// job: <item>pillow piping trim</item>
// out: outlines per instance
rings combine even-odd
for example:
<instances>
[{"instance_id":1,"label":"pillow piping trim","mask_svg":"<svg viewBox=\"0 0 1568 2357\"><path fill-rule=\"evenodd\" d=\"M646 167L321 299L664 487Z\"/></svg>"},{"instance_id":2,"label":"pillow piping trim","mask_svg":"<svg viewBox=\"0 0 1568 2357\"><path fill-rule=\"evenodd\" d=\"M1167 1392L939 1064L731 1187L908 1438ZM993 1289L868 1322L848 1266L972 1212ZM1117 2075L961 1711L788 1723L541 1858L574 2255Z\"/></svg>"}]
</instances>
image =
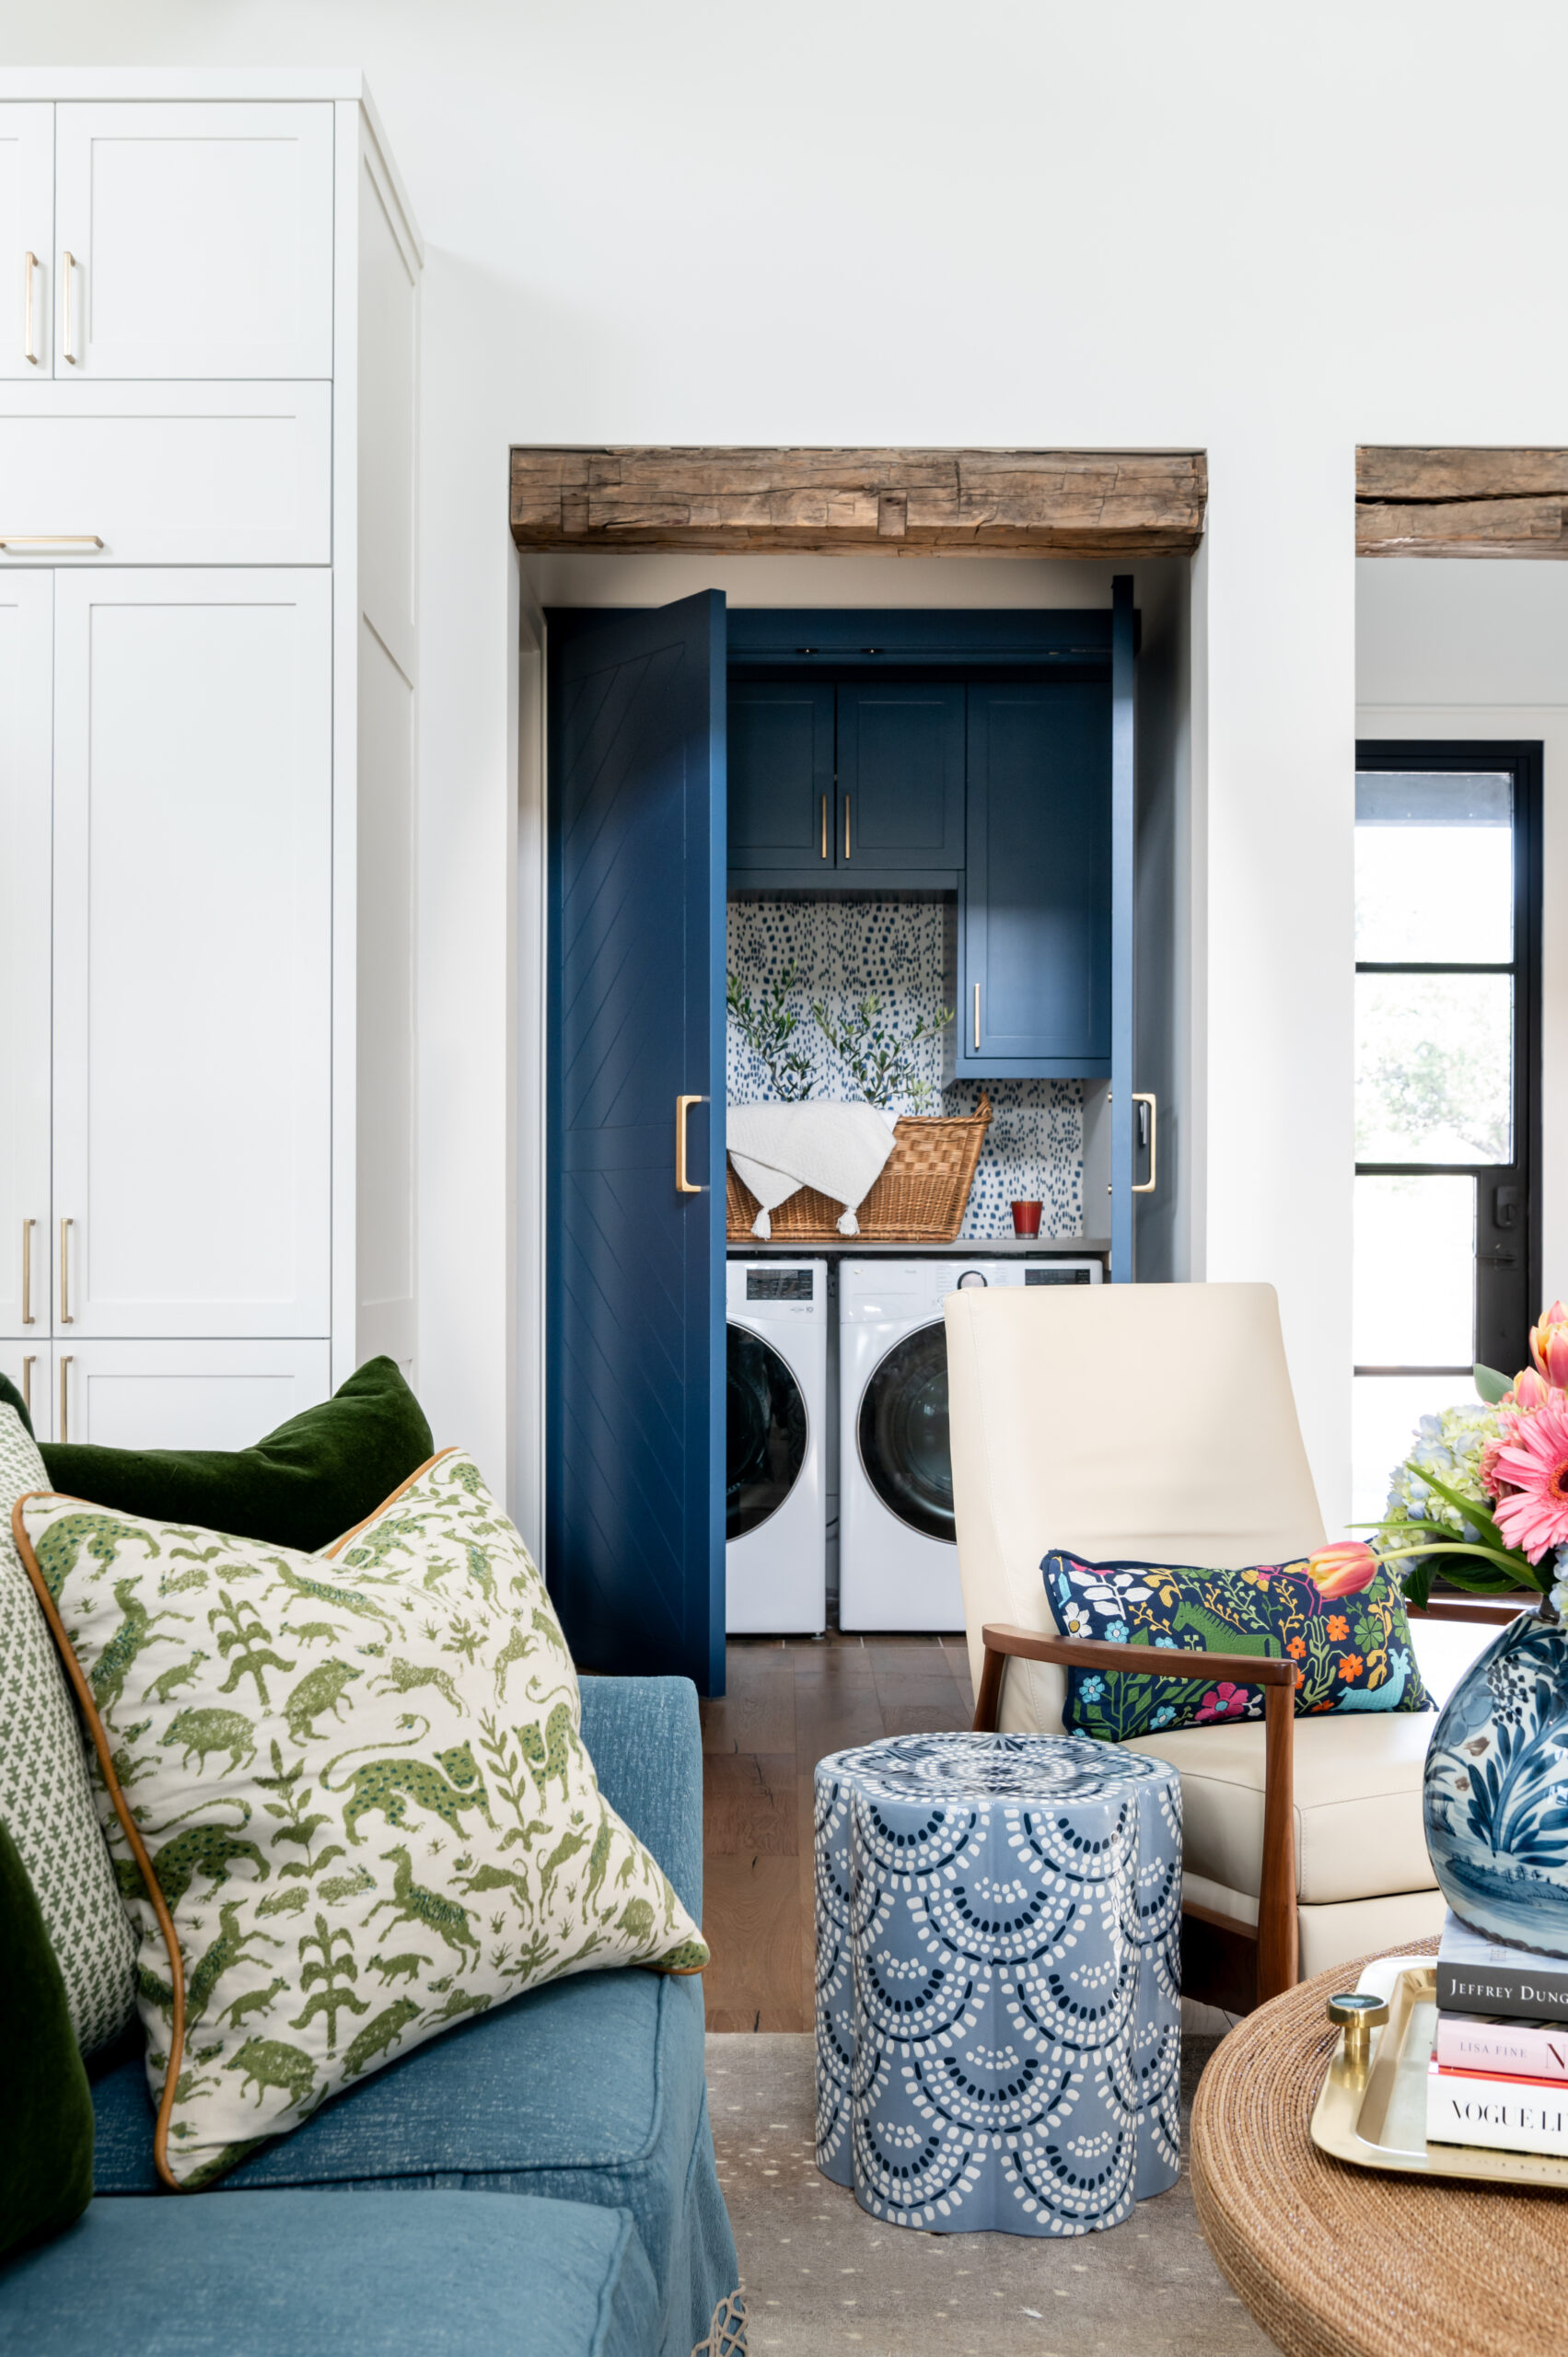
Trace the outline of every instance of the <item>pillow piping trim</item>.
<instances>
[{"instance_id":1,"label":"pillow piping trim","mask_svg":"<svg viewBox=\"0 0 1568 2357\"><path fill-rule=\"evenodd\" d=\"M154 2159L158 2177L171 2191L183 2194L203 2189L180 2183L168 2169L168 2133L184 2057L186 1996L181 1950L168 1904L156 1877L149 1854L127 1804L112 1763L109 1741L87 1679L75 1655L28 1537L23 1509L33 1499L61 1500L99 1512L105 1510L65 1492L35 1490L22 1493L12 1508L11 1527L17 1552L43 1611L64 1668L87 1721L107 1791L142 1875L166 1947L173 2000L168 2061L155 2125ZM385 1502L327 1551L333 1554L377 1517L444 1456L455 1453L450 1448L429 1459L394 1491Z\"/></svg>"},{"instance_id":2,"label":"pillow piping trim","mask_svg":"<svg viewBox=\"0 0 1568 2357\"><path fill-rule=\"evenodd\" d=\"M370 1513L319 1552L324 1559L335 1559L359 1534L380 1517L402 1495L447 1456L459 1453L454 1446L436 1452L422 1463Z\"/></svg>"}]
</instances>

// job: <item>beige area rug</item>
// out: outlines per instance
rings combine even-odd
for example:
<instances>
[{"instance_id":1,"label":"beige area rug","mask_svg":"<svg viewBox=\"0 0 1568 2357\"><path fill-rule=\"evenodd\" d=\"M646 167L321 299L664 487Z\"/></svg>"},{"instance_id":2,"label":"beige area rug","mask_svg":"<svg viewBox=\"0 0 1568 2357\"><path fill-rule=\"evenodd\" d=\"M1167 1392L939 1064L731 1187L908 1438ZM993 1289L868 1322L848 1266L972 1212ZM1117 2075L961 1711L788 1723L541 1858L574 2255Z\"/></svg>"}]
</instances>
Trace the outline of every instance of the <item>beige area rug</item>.
<instances>
[{"instance_id":1,"label":"beige area rug","mask_svg":"<svg viewBox=\"0 0 1568 2357\"><path fill-rule=\"evenodd\" d=\"M813 2041L808 2034L710 2034L706 2066L719 2171L734 2227L748 2304L749 2357L1258 2357L1272 2349L1217 2271L1196 2223L1186 2169L1171 2192L1141 2205L1121 2228L1072 2240L1028 2239L999 2234L932 2234L888 2226L862 2212L852 2194L823 2178L813 2164ZM1184 2039L1183 2142L1191 2089L1214 2040Z\"/></svg>"}]
</instances>

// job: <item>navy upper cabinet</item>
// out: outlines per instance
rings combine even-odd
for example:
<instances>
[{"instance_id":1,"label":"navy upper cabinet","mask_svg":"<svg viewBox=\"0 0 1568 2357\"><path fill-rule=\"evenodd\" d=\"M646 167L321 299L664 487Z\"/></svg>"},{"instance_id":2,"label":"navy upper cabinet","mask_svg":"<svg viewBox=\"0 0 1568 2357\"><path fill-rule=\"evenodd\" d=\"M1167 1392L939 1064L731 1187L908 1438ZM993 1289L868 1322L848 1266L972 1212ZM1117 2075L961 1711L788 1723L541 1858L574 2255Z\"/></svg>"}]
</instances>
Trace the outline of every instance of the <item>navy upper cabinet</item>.
<instances>
[{"instance_id":1,"label":"navy upper cabinet","mask_svg":"<svg viewBox=\"0 0 1568 2357\"><path fill-rule=\"evenodd\" d=\"M834 695L830 684L735 682L728 690L728 865L739 869L795 871L832 868L834 848Z\"/></svg>"},{"instance_id":2,"label":"navy upper cabinet","mask_svg":"<svg viewBox=\"0 0 1568 2357\"><path fill-rule=\"evenodd\" d=\"M958 870L964 863L965 717L962 684L840 685L837 691L838 800L835 851L838 867L853 876L856 865L877 870Z\"/></svg>"},{"instance_id":3,"label":"navy upper cabinet","mask_svg":"<svg viewBox=\"0 0 1568 2357\"><path fill-rule=\"evenodd\" d=\"M1096 1076L1109 1074L1111 1047L1111 749L1109 681L972 685L968 690L967 859L960 894L960 959L956 1069L958 1074L1029 1077Z\"/></svg>"}]
</instances>

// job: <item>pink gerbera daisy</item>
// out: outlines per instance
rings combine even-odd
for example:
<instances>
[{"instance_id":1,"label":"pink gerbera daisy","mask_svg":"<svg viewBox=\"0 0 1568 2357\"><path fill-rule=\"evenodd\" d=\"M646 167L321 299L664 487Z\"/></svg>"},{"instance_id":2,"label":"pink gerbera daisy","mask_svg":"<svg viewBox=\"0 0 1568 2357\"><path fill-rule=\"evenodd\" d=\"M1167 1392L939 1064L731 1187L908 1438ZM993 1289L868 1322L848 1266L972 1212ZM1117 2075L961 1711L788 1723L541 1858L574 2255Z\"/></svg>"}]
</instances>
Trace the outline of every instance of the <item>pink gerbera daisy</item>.
<instances>
[{"instance_id":1,"label":"pink gerbera daisy","mask_svg":"<svg viewBox=\"0 0 1568 2357\"><path fill-rule=\"evenodd\" d=\"M1493 1477L1509 1490L1497 1503L1495 1519L1507 1544L1520 1548L1533 1562L1568 1538L1568 1398L1558 1393L1532 1414L1513 1419L1512 1428L1495 1450Z\"/></svg>"}]
</instances>

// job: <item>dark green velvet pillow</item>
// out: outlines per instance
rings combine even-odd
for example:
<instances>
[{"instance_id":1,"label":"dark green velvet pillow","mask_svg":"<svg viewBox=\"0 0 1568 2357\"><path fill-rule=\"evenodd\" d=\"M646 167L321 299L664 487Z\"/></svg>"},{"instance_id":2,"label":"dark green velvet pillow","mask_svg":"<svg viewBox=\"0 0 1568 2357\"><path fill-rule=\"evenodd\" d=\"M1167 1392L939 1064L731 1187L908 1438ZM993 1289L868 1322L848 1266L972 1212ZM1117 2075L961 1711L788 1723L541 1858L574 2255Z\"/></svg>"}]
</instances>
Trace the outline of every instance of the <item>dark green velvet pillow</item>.
<instances>
[{"instance_id":1,"label":"dark green velvet pillow","mask_svg":"<svg viewBox=\"0 0 1568 2357\"><path fill-rule=\"evenodd\" d=\"M87 2079L72 2025L64 1984L29 1880L7 1829L0 1823L0 2020L5 2026L0 2092L0 2254L63 2231L86 2209L93 2191L94 2114Z\"/></svg>"},{"instance_id":2,"label":"dark green velvet pillow","mask_svg":"<svg viewBox=\"0 0 1568 2357\"><path fill-rule=\"evenodd\" d=\"M21 1394L4 1373L0 1371L0 1405L7 1405L14 1408L29 1435L33 1434L30 1413Z\"/></svg>"},{"instance_id":3,"label":"dark green velvet pillow","mask_svg":"<svg viewBox=\"0 0 1568 2357\"><path fill-rule=\"evenodd\" d=\"M157 1520L177 1522L306 1551L319 1550L369 1515L435 1452L430 1429L417 1400L392 1359L380 1356L359 1368L330 1400L304 1411L245 1451L126 1450L87 1445L44 1445L41 1452L55 1490L117 1511Z\"/></svg>"}]
</instances>

